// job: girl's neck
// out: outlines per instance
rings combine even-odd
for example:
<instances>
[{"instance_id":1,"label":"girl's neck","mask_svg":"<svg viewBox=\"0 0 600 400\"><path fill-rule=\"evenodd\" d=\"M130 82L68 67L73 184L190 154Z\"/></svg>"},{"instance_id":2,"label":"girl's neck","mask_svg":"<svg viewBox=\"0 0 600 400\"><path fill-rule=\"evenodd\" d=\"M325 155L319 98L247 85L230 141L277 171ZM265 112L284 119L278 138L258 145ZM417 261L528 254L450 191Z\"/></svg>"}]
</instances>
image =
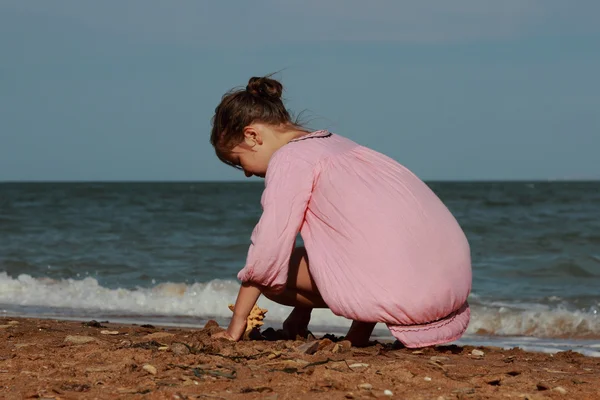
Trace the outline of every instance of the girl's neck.
<instances>
[{"instance_id":1,"label":"girl's neck","mask_svg":"<svg viewBox=\"0 0 600 400\"><path fill-rule=\"evenodd\" d=\"M289 126L280 129L277 136L278 136L282 143L282 145L289 143L290 141L306 135L310 133L310 131L296 126Z\"/></svg>"}]
</instances>

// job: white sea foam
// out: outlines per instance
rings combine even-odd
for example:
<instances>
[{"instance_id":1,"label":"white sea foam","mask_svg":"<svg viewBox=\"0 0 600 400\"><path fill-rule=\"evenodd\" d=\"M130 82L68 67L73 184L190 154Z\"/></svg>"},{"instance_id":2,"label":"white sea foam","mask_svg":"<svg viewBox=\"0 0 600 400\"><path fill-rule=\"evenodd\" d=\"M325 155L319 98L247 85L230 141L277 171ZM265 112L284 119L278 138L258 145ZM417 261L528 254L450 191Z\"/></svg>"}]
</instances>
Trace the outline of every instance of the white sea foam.
<instances>
[{"instance_id":1,"label":"white sea foam","mask_svg":"<svg viewBox=\"0 0 600 400\"><path fill-rule=\"evenodd\" d=\"M232 316L226 305L234 302L240 285L234 281L214 280L210 282L188 285L181 283L163 283L150 288L127 289L121 288L113 289L101 286L95 278L55 280L44 278L37 279L25 274L12 278L3 271L0 275L0 307L7 313L14 313L79 317L84 317L104 315L139 321L159 317L166 322L186 321L187 325L201 322L211 318L223 320ZM513 337L524 336L542 338L560 338L583 339L600 337L600 316L596 310L576 311L534 303L514 305L508 303L483 305L478 299L472 307L472 317L467 333L470 338L480 335ZM350 321L334 315L331 311L322 309L313 311L312 324L316 326L341 331L350 325ZM268 308L268 319L274 326L282 322L290 311L289 307L281 306L263 298L259 302L260 306ZM385 333L385 326L381 325L377 327Z\"/></svg>"},{"instance_id":2,"label":"white sea foam","mask_svg":"<svg viewBox=\"0 0 600 400\"><path fill-rule=\"evenodd\" d=\"M226 305L235 301L239 285L236 281L213 280L207 283L197 283L190 285L179 283L163 283L150 288L125 289L121 288L112 289L101 286L96 279L89 277L79 280L69 279L63 280L39 279L23 274L14 279L3 272L0 275L0 304L7 310L27 310L39 314L48 314L48 309L65 309L64 314L69 316L112 315L132 319L152 316L193 317L199 321L214 318L226 319L232 315ZM313 323L320 326L347 327L350 323L345 319L334 315L328 310L314 310L312 319ZM291 309L272 302L263 297L259 302L260 306L268 308L270 321L283 321Z\"/></svg>"}]
</instances>

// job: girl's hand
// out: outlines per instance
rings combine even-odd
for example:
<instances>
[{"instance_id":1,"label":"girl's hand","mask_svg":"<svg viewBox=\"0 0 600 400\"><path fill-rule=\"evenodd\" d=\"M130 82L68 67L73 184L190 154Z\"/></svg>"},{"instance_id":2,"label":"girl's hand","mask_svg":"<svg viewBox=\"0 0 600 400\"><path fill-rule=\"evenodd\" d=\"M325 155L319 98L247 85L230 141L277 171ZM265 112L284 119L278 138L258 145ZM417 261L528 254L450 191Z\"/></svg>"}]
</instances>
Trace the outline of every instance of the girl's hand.
<instances>
[{"instance_id":1,"label":"girl's hand","mask_svg":"<svg viewBox=\"0 0 600 400\"><path fill-rule=\"evenodd\" d=\"M233 341L239 341L242 337L246 329L247 321L244 317L244 319L234 316L231 321L227 330L226 331L218 332L210 337L217 339L224 338Z\"/></svg>"},{"instance_id":2,"label":"girl's hand","mask_svg":"<svg viewBox=\"0 0 600 400\"><path fill-rule=\"evenodd\" d=\"M227 339L231 341L235 341L235 339L229 334L227 330L225 330L220 332L219 332L212 335L211 338L216 339L220 339L224 338Z\"/></svg>"},{"instance_id":3,"label":"girl's hand","mask_svg":"<svg viewBox=\"0 0 600 400\"><path fill-rule=\"evenodd\" d=\"M243 283L240 288L234 309L233 316L228 328L225 332L221 332L214 335L212 337L217 339L224 338L234 341L238 341L242 338L247 326L247 319L250 313L261 293L259 288L248 283Z\"/></svg>"}]
</instances>

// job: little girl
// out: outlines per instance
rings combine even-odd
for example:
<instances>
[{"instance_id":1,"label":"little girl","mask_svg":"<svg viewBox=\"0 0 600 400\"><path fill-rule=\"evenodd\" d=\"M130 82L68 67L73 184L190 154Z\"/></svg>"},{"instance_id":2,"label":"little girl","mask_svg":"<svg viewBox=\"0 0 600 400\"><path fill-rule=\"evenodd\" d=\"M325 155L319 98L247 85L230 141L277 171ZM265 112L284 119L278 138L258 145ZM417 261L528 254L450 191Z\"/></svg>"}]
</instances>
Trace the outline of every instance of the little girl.
<instances>
[{"instance_id":1,"label":"little girl","mask_svg":"<svg viewBox=\"0 0 600 400\"><path fill-rule=\"evenodd\" d=\"M354 320L346 337L355 346L366 345L377 322L385 323L394 337L408 347L423 347L454 341L465 332L471 316L467 298L471 289L471 264L469 244L461 228L451 213L429 187L406 168L390 158L336 134L324 130L309 132L293 122L281 99L283 85L268 77L252 77L245 89L228 92L215 110L211 139L217 155L225 163L243 171L247 177L256 176L265 178L265 188L261 201L263 213L252 234L246 265L237 276L242 282L229 328L216 336L239 341L245 330L247 317L261 293L274 302L294 307L283 328L292 336L306 333L312 308L329 308L334 314ZM295 247L295 238L300 231L305 247Z\"/></svg>"}]
</instances>

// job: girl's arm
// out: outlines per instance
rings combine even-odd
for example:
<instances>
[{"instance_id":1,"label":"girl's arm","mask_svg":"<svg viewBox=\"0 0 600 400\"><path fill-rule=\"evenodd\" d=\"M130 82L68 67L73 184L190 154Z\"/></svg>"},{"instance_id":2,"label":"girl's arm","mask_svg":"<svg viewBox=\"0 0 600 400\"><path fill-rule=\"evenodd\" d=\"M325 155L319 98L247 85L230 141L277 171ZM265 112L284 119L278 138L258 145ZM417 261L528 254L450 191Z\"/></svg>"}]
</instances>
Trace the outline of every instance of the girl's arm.
<instances>
[{"instance_id":1,"label":"girl's arm","mask_svg":"<svg viewBox=\"0 0 600 400\"><path fill-rule=\"evenodd\" d=\"M234 309L233 317L227 330L227 334L235 341L240 340L246 329L247 319L252 309L256 303L261 293L260 289L257 287L248 283L243 283L240 288Z\"/></svg>"},{"instance_id":2,"label":"girl's arm","mask_svg":"<svg viewBox=\"0 0 600 400\"><path fill-rule=\"evenodd\" d=\"M290 256L295 244L296 237L302 225L312 192L314 181L314 166L309 162L290 153L284 147L275 154L269 164L269 170L266 177L265 188L261 200L263 212L259 221L252 232L251 241L245 266L238 274L238 279L243 282L251 282L261 287L267 287L274 293L281 293L285 288L287 281Z\"/></svg>"}]
</instances>

